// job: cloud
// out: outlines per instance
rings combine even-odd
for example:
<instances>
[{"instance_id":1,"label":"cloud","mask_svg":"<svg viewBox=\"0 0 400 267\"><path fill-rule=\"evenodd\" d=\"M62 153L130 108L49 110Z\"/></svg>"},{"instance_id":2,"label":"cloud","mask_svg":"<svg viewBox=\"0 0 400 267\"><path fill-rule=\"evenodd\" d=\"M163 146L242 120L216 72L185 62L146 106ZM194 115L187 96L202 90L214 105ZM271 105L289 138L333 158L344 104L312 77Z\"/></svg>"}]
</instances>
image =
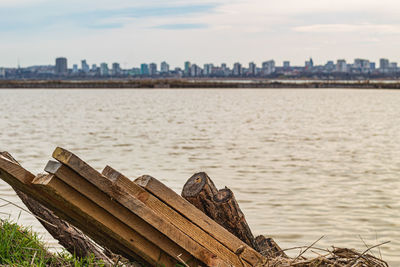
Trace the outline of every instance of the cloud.
<instances>
[{"instance_id":1,"label":"cloud","mask_svg":"<svg viewBox=\"0 0 400 267\"><path fill-rule=\"evenodd\" d=\"M293 27L293 31L297 32L308 33L359 33L380 34L396 34L400 33L400 25L391 25L383 24L379 25L373 24L316 24L312 25Z\"/></svg>"},{"instance_id":2,"label":"cloud","mask_svg":"<svg viewBox=\"0 0 400 267\"><path fill-rule=\"evenodd\" d=\"M198 29L203 29L208 27L208 25L207 24L193 23L189 23L185 24L168 24L152 27L157 29L174 30L179 30Z\"/></svg>"}]
</instances>

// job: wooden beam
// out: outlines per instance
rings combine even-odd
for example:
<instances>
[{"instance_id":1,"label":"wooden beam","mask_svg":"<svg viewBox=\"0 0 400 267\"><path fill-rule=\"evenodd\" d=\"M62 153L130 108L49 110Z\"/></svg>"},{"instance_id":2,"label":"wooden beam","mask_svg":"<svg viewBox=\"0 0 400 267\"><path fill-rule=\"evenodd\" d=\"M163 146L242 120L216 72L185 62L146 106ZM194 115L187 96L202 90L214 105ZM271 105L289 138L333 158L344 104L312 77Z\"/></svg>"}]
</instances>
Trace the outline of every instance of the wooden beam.
<instances>
[{"instance_id":1,"label":"wooden beam","mask_svg":"<svg viewBox=\"0 0 400 267\"><path fill-rule=\"evenodd\" d=\"M144 247L148 247L151 251L147 253L153 254L154 249L158 251L155 255L160 255L164 250L171 257L176 259L176 264L179 260L178 255L182 255L179 257L186 262L191 262L194 266L198 262L188 253L142 219L117 202L112 200L110 197L83 178L77 173L68 167L58 162L53 161L49 161L45 168L46 171L54 175L84 196L101 207L106 211L119 220L151 242L153 242ZM171 262L170 258L167 262Z\"/></svg>"},{"instance_id":2,"label":"wooden beam","mask_svg":"<svg viewBox=\"0 0 400 267\"><path fill-rule=\"evenodd\" d=\"M84 232L88 235L88 236L106 248L110 249L115 253L119 254L129 259L129 255L124 252L122 248L109 247L112 243L102 233L98 231L75 213L69 211L65 203L58 200L41 189L32 186L31 182L34 180L35 176L21 166L2 156L0 156L0 178L7 182L15 190L17 190L38 203L32 203L32 205L41 205L46 208L55 213L55 215L47 214L54 217L53 221L47 215L45 219L41 214L34 214L51 235L60 242L60 244L68 248L70 247L65 244L65 239L75 239L75 242L82 242L87 244L81 244L78 246L83 246L90 245L88 240L83 236L78 237L80 232L78 229L85 229L85 227L90 230ZM95 249L92 250L85 253L93 253L97 254ZM72 248L67 250L73 254L75 248ZM57 216L61 218L59 222L56 219ZM72 220L72 217L77 218L77 220ZM65 231L60 230L65 228ZM130 258L132 260L137 258Z\"/></svg>"},{"instance_id":3,"label":"wooden beam","mask_svg":"<svg viewBox=\"0 0 400 267\"><path fill-rule=\"evenodd\" d=\"M158 259L162 259L165 266L173 267L177 263L173 259L169 261L164 258L164 254L154 245L147 241L139 234L135 231L131 229L99 206L83 196L78 192L55 176L56 175L49 175L38 177L32 183L47 193L52 195L59 200L64 202L68 205L69 209L74 211L79 214L88 221L93 223L96 227L95 229L107 233L109 237L113 237L117 242L116 246L121 245L129 249L128 253L133 257L140 256L138 260L142 259L154 266L160 263Z\"/></svg>"},{"instance_id":4,"label":"wooden beam","mask_svg":"<svg viewBox=\"0 0 400 267\"><path fill-rule=\"evenodd\" d=\"M165 203L190 220L190 221L209 233L232 251L237 252L241 251L241 257L251 265L254 266L258 264L263 259L262 255L246 244L210 218L186 200L158 180L150 176L145 175L135 180L135 182L159 198Z\"/></svg>"},{"instance_id":5,"label":"wooden beam","mask_svg":"<svg viewBox=\"0 0 400 267\"><path fill-rule=\"evenodd\" d=\"M151 210L139 200L126 192L124 189L117 185L113 185L111 181L99 173L75 155L68 151L59 147L53 152L53 157L62 163L66 165L78 173L88 181L93 184L102 191L114 199L157 229L181 247L205 264L209 266L229 266L229 264L222 260L190 238L174 226Z\"/></svg>"},{"instance_id":6,"label":"wooden beam","mask_svg":"<svg viewBox=\"0 0 400 267\"><path fill-rule=\"evenodd\" d=\"M125 189L130 194L136 197L148 207L174 225L183 232L189 234L191 238L203 246L223 260L227 261L234 266L242 266L243 264L237 255L207 233L196 225L192 223L187 219L141 187L133 182L125 176L107 165L102 172L103 175L111 180L113 184ZM244 266L250 266L246 261Z\"/></svg>"}]
</instances>

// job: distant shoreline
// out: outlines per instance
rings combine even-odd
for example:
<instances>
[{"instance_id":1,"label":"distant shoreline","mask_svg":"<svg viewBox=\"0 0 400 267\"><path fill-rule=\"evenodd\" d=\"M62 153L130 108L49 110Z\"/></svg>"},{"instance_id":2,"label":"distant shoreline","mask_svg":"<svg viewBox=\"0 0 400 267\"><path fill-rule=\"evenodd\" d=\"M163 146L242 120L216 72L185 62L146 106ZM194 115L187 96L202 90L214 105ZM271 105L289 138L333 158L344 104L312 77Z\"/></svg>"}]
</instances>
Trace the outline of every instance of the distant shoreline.
<instances>
[{"instance_id":1,"label":"distant shoreline","mask_svg":"<svg viewBox=\"0 0 400 267\"><path fill-rule=\"evenodd\" d=\"M133 80L83 80L79 81L67 80L0 80L0 88L3 89L93 89L130 89L141 88L145 89L160 88L248 88L328 88L379 89L400 89L400 81L387 81L383 80L367 81L335 81L313 80L244 80L220 79L216 80L208 79L137 79Z\"/></svg>"}]
</instances>

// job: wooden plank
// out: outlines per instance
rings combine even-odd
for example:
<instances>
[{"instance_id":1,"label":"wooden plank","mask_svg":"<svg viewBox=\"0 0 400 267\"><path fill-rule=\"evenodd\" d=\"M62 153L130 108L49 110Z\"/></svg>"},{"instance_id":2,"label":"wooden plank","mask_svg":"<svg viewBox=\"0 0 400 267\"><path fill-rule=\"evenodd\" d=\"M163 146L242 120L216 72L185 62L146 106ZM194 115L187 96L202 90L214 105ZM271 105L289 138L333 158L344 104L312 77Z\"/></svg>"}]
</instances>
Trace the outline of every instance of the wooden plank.
<instances>
[{"instance_id":1,"label":"wooden plank","mask_svg":"<svg viewBox=\"0 0 400 267\"><path fill-rule=\"evenodd\" d=\"M136 197L155 212L160 215L174 225L184 233L189 233L191 238L209 250L223 260L224 260L235 266L242 266L243 263L240 260L238 256L212 237L206 232L197 226L193 224L187 219L141 187L130 180L125 176L107 165L103 170L102 174L110 179L115 184L126 190L130 194ZM244 266L251 266L245 262Z\"/></svg>"},{"instance_id":2,"label":"wooden plank","mask_svg":"<svg viewBox=\"0 0 400 267\"><path fill-rule=\"evenodd\" d=\"M133 213L117 202L112 200L111 198L92 184L87 181L74 171L68 167L58 162L53 161L49 161L44 170L54 175L81 194L100 206L106 211L125 224L139 233L153 244L157 246L157 250L164 251L174 258L178 261L178 255L181 255L180 258L187 263L192 263L192 267L198 264L196 260L188 253L173 242L157 230ZM153 250L156 248L149 246ZM150 255L153 251L149 251Z\"/></svg>"},{"instance_id":3,"label":"wooden plank","mask_svg":"<svg viewBox=\"0 0 400 267\"><path fill-rule=\"evenodd\" d=\"M132 260L138 260L142 262L147 262L142 260L139 256L132 257L128 254L129 250L119 246L117 247L113 247L114 242L107 235L100 231L96 230L96 226L72 211L70 211L63 201L60 201L50 194L36 187L32 186L31 182L35 179L35 176L19 165L12 162L4 157L0 157L0 178L9 184L14 188L19 190L30 197L34 199L51 210L55 212L56 215L80 229L91 238L101 245L120 255Z\"/></svg>"},{"instance_id":4,"label":"wooden plank","mask_svg":"<svg viewBox=\"0 0 400 267\"><path fill-rule=\"evenodd\" d=\"M179 195L158 180L150 176L145 175L135 180L135 182L159 198L173 208L178 212L190 220L205 231L209 233L232 251L237 252L241 251L241 257L250 264L254 266L262 260L262 255L246 244L210 218Z\"/></svg>"},{"instance_id":5,"label":"wooden plank","mask_svg":"<svg viewBox=\"0 0 400 267\"><path fill-rule=\"evenodd\" d=\"M33 182L33 184L67 204L69 209L73 210L89 221L96 222L97 226L96 229L100 229L108 234L108 236L115 238L120 244L129 249L132 256L138 255L147 262L154 266L160 263L160 259L165 266L173 267L178 262L169 257L165 257L165 254L135 231L131 229L99 206L85 197L68 185L54 175L37 177Z\"/></svg>"},{"instance_id":6,"label":"wooden plank","mask_svg":"<svg viewBox=\"0 0 400 267\"><path fill-rule=\"evenodd\" d=\"M167 221L155 213L145 205L141 201L127 193L126 193L124 189L117 185L113 185L112 182L99 173L75 155L68 151L59 147L53 152L53 157L62 163L66 165L78 173L87 180L109 196L114 199L157 229L185 250L205 264L209 266L228 266L230 265L200 245Z\"/></svg>"}]
</instances>

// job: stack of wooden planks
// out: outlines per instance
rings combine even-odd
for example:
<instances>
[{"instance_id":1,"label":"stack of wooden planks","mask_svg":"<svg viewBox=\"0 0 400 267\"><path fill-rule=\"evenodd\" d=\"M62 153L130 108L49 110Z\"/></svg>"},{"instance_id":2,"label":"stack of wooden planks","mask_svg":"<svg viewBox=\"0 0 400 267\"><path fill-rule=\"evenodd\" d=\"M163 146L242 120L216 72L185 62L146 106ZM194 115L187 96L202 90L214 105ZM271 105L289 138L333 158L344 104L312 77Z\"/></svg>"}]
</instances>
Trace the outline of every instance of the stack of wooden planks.
<instances>
[{"instance_id":1,"label":"stack of wooden planks","mask_svg":"<svg viewBox=\"0 0 400 267\"><path fill-rule=\"evenodd\" d=\"M58 216L78 228L101 246L125 257L152 266L175 266L179 264L191 266L255 266L264 260L262 255L232 234L186 200L155 178L148 176L144 176L132 181L119 172L107 165L101 173L97 171L71 152L59 147L53 152L53 158L57 161L49 161L44 170L48 173L35 176L16 163L0 156L0 177L14 188L21 191L51 210Z\"/></svg>"}]
</instances>

